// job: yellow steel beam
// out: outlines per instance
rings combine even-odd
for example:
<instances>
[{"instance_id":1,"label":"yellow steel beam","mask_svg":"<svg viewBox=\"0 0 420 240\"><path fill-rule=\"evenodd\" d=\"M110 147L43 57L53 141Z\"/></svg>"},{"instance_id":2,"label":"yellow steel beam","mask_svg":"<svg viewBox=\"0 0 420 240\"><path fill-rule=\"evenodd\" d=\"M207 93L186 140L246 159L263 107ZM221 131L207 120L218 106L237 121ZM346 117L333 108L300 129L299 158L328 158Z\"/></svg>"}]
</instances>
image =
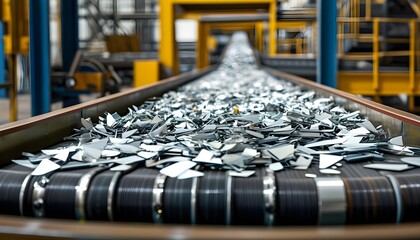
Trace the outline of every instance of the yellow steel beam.
<instances>
[{"instance_id":1,"label":"yellow steel beam","mask_svg":"<svg viewBox=\"0 0 420 240\"><path fill-rule=\"evenodd\" d=\"M373 38L372 34L360 34L344 33L340 32L342 33L337 34L337 38L339 39L348 38L354 38L358 40L368 41L372 41L373 39ZM341 26L341 24L338 25Z\"/></svg>"},{"instance_id":2,"label":"yellow steel beam","mask_svg":"<svg viewBox=\"0 0 420 240\"><path fill-rule=\"evenodd\" d=\"M241 28L233 27L225 27L221 28L217 28L217 32L229 35L233 33L233 32L242 31L248 33L248 37L249 35L251 37L251 41L253 41L253 36L255 32L255 28L253 27L245 27ZM209 28L212 29L213 31L213 28Z\"/></svg>"},{"instance_id":3,"label":"yellow steel beam","mask_svg":"<svg viewBox=\"0 0 420 240\"><path fill-rule=\"evenodd\" d=\"M353 0L354 1L350 1L350 9L349 16L352 18L357 18L354 15L354 5L355 1ZM350 32L353 33L354 33L354 22L350 23Z\"/></svg>"},{"instance_id":4,"label":"yellow steel beam","mask_svg":"<svg viewBox=\"0 0 420 240\"><path fill-rule=\"evenodd\" d=\"M297 54L301 54L303 53L302 40L303 39L298 39L300 38L296 39L296 43L294 44L296 44L295 49L296 47L296 52Z\"/></svg>"},{"instance_id":5,"label":"yellow steel beam","mask_svg":"<svg viewBox=\"0 0 420 240\"><path fill-rule=\"evenodd\" d=\"M29 32L29 28L28 21L29 23L28 14L29 14L27 9L28 7L28 0L11 0L10 3L11 16L10 29L9 29L11 37L11 45L12 43L11 49L13 54L29 54L29 43L28 38Z\"/></svg>"},{"instance_id":6,"label":"yellow steel beam","mask_svg":"<svg viewBox=\"0 0 420 240\"><path fill-rule=\"evenodd\" d=\"M413 96L417 95L418 97L420 94L420 85L416 84L413 90L410 81L410 72L380 72L378 75L380 81L378 84L378 90L374 89L373 84L373 73L371 72L338 71L338 83L337 85L338 89L354 94L369 95L378 95L385 96L390 95L407 94ZM415 73L414 76L415 82L420 82L420 73Z\"/></svg>"},{"instance_id":7,"label":"yellow steel beam","mask_svg":"<svg viewBox=\"0 0 420 240\"><path fill-rule=\"evenodd\" d=\"M403 50L399 51L382 51L378 52L378 56L380 57L389 56L395 57L396 56L408 56L410 55L410 51L406 51Z\"/></svg>"},{"instance_id":8,"label":"yellow steel beam","mask_svg":"<svg viewBox=\"0 0 420 240\"><path fill-rule=\"evenodd\" d=\"M277 34L276 35L277 31L276 25L277 21L277 2L276 0L272 0L271 2L270 0L269 11L269 54L274 57L277 52L277 46L276 42Z\"/></svg>"},{"instance_id":9,"label":"yellow steel beam","mask_svg":"<svg viewBox=\"0 0 420 240\"><path fill-rule=\"evenodd\" d=\"M338 57L341 59L346 60L373 60L373 57L371 53L361 54L363 53L351 54L344 54L338 53Z\"/></svg>"},{"instance_id":10,"label":"yellow steel beam","mask_svg":"<svg viewBox=\"0 0 420 240\"><path fill-rule=\"evenodd\" d=\"M192 10L188 9L188 11L179 11L175 13L176 20L177 19L188 19L199 20L202 16L219 14L228 15L255 15L256 11L254 10L244 9L233 11L235 10L221 9L209 9L204 12L203 10Z\"/></svg>"},{"instance_id":11,"label":"yellow steel beam","mask_svg":"<svg viewBox=\"0 0 420 240\"><path fill-rule=\"evenodd\" d=\"M176 17L186 17L196 19L200 16L196 13L206 14L209 11L201 10L200 12L196 12L196 10L192 10L193 13L189 13L188 9L184 9L183 13L176 16L175 9L175 5L199 5L204 5L209 4L222 6L230 3L232 6L239 5L243 6L255 4L259 5L264 4L266 5L270 16L269 19L269 38L270 54L275 56L276 50L276 27L277 15L276 17L277 0L165 0L160 2L160 43L159 58L163 68L163 71L168 75L174 75L179 74L179 62L177 54L177 50L175 36L175 24L174 24ZM245 12L250 12L250 9L243 10L239 8L237 13ZM230 11L227 9L222 9L225 10Z\"/></svg>"},{"instance_id":12,"label":"yellow steel beam","mask_svg":"<svg viewBox=\"0 0 420 240\"><path fill-rule=\"evenodd\" d=\"M378 91L379 89L379 60L380 62L379 53L380 49L379 48L379 27L380 23L378 19L374 19L373 24L373 87L374 91Z\"/></svg>"},{"instance_id":13,"label":"yellow steel beam","mask_svg":"<svg viewBox=\"0 0 420 240\"><path fill-rule=\"evenodd\" d=\"M349 22L347 23L356 22L372 22L376 20L380 22L387 23L408 23L413 19L407 18L387 18L377 17L369 19L361 18L338 17L337 20L337 22ZM416 22L420 22L420 20L416 18Z\"/></svg>"},{"instance_id":14,"label":"yellow steel beam","mask_svg":"<svg viewBox=\"0 0 420 240\"><path fill-rule=\"evenodd\" d=\"M209 4L262 4L267 3L269 4L273 2L273 0L164 0L166 1L170 1L174 4L200 4L204 5Z\"/></svg>"},{"instance_id":15,"label":"yellow steel beam","mask_svg":"<svg viewBox=\"0 0 420 240\"><path fill-rule=\"evenodd\" d=\"M317 37L316 39L317 35L317 23L316 21L312 23L312 42L311 46L312 45L313 53L316 57L317 54L317 47L315 47L316 45Z\"/></svg>"},{"instance_id":16,"label":"yellow steel beam","mask_svg":"<svg viewBox=\"0 0 420 240\"><path fill-rule=\"evenodd\" d=\"M415 87L415 81L416 63L415 64L416 56L416 24L415 20L412 20L410 23L410 49L409 62L410 82L410 89L414 91Z\"/></svg>"},{"instance_id":17,"label":"yellow steel beam","mask_svg":"<svg viewBox=\"0 0 420 240\"><path fill-rule=\"evenodd\" d=\"M160 2L160 41L159 58L162 65L163 70L166 76L161 77L165 77L179 74L179 65L178 54L175 36L175 25L174 6L172 0L165 0Z\"/></svg>"},{"instance_id":18,"label":"yellow steel beam","mask_svg":"<svg viewBox=\"0 0 420 240\"><path fill-rule=\"evenodd\" d=\"M307 21L290 21L286 20L284 21L280 21L276 23L277 28L286 29L292 28L296 28L300 29L305 28L307 27L308 23Z\"/></svg>"},{"instance_id":19,"label":"yellow steel beam","mask_svg":"<svg viewBox=\"0 0 420 240\"><path fill-rule=\"evenodd\" d=\"M343 54L344 54L344 38L339 36L343 36L345 35L343 27L344 24L340 23L337 23L337 37L338 41L337 46L337 51L338 55Z\"/></svg>"},{"instance_id":20,"label":"yellow steel beam","mask_svg":"<svg viewBox=\"0 0 420 240\"><path fill-rule=\"evenodd\" d=\"M178 19L186 19L197 20L197 21L201 18L202 14L199 12L182 12L178 13L175 13L175 18Z\"/></svg>"},{"instance_id":21,"label":"yellow steel beam","mask_svg":"<svg viewBox=\"0 0 420 240\"><path fill-rule=\"evenodd\" d=\"M228 21L230 22L214 22L208 23L211 29L235 29L235 28L239 30L239 29L246 28L255 28L255 27L258 22L232 22Z\"/></svg>"},{"instance_id":22,"label":"yellow steel beam","mask_svg":"<svg viewBox=\"0 0 420 240\"><path fill-rule=\"evenodd\" d=\"M210 30L217 30L223 32L230 33L236 31L245 31L250 32L255 35L256 33L257 26L263 22L216 22L212 23L198 22L196 49L196 69L202 69L209 66L209 55L208 40L210 37ZM256 41L262 41L261 39ZM257 36L254 37L256 40Z\"/></svg>"},{"instance_id":23,"label":"yellow steel beam","mask_svg":"<svg viewBox=\"0 0 420 240\"><path fill-rule=\"evenodd\" d=\"M209 30L209 24L200 22L198 24L197 34L196 51L196 68L198 69L202 69L208 66L209 64L209 54L207 40L209 36L210 31Z\"/></svg>"},{"instance_id":24,"label":"yellow steel beam","mask_svg":"<svg viewBox=\"0 0 420 240\"><path fill-rule=\"evenodd\" d=\"M283 29L287 31L292 31L296 29L297 31L301 31L301 30L306 28L314 21L300 21L294 20L286 21L288 20L284 21L281 21L276 23L276 28L279 29ZM294 43L296 46L296 54L298 54L307 53L307 42L303 39L291 39ZM286 42L282 40L286 40L288 39L283 39L279 40L277 40L277 45L280 41L284 42ZM339 53L341 49L339 43ZM339 28L340 26L342 24L339 24Z\"/></svg>"},{"instance_id":25,"label":"yellow steel beam","mask_svg":"<svg viewBox=\"0 0 420 240\"><path fill-rule=\"evenodd\" d=\"M310 54L304 53L300 54L292 53L278 53L273 56L275 57L280 57L295 58L299 58L303 57L308 58L313 58L315 57L314 54Z\"/></svg>"},{"instance_id":26,"label":"yellow steel beam","mask_svg":"<svg viewBox=\"0 0 420 240\"><path fill-rule=\"evenodd\" d=\"M369 20L371 19L371 7L372 1L370 0L366 0L365 3L365 18Z\"/></svg>"},{"instance_id":27,"label":"yellow steel beam","mask_svg":"<svg viewBox=\"0 0 420 240\"><path fill-rule=\"evenodd\" d=\"M356 8L356 16L360 18L361 17L360 13L360 9L361 3L360 5L360 0L356 0L357 3ZM355 28L356 26L355 32L356 30L356 34L359 34L360 24L360 22L357 22Z\"/></svg>"},{"instance_id":28,"label":"yellow steel beam","mask_svg":"<svg viewBox=\"0 0 420 240\"><path fill-rule=\"evenodd\" d=\"M416 71L416 21L411 19L410 24L410 46L409 67L409 89L414 93L416 85L415 77ZM416 106L415 105L415 101L414 94L410 94L409 97L409 110L414 111Z\"/></svg>"},{"instance_id":29,"label":"yellow steel beam","mask_svg":"<svg viewBox=\"0 0 420 240\"><path fill-rule=\"evenodd\" d=\"M10 81L9 92L8 91L9 97L9 121L12 122L17 120L18 111L17 94L16 86L17 78L17 56L16 54L12 54L8 59L9 64L8 65L10 70L9 71L9 77Z\"/></svg>"},{"instance_id":30,"label":"yellow steel beam","mask_svg":"<svg viewBox=\"0 0 420 240\"><path fill-rule=\"evenodd\" d=\"M207 40L207 44L209 52L213 53L214 52L217 50L217 44L218 46L217 38L214 36L210 35Z\"/></svg>"},{"instance_id":31,"label":"yellow steel beam","mask_svg":"<svg viewBox=\"0 0 420 240\"><path fill-rule=\"evenodd\" d=\"M264 23L262 22L257 22L255 26L255 45L257 49L260 53L263 53L264 39Z\"/></svg>"},{"instance_id":32,"label":"yellow steel beam","mask_svg":"<svg viewBox=\"0 0 420 240\"><path fill-rule=\"evenodd\" d=\"M6 32L4 37L5 49L5 53L9 55L8 59L9 75L10 82L9 91L9 119L11 122L17 120L17 112L18 110L16 85L17 81L17 54L28 54L29 50L29 37L28 39L29 31L29 16L28 12L29 4L29 0L5 0L1 1L2 6L1 11L2 20L5 22L6 28Z\"/></svg>"},{"instance_id":33,"label":"yellow steel beam","mask_svg":"<svg viewBox=\"0 0 420 240\"><path fill-rule=\"evenodd\" d=\"M282 44L280 43L285 44L294 44L298 41L296 40L300 40L301 43L306 44L308 43L307 39L295 38L291 39L279 39L278 38L277 43Z\"/></svg>"}]
</instances>

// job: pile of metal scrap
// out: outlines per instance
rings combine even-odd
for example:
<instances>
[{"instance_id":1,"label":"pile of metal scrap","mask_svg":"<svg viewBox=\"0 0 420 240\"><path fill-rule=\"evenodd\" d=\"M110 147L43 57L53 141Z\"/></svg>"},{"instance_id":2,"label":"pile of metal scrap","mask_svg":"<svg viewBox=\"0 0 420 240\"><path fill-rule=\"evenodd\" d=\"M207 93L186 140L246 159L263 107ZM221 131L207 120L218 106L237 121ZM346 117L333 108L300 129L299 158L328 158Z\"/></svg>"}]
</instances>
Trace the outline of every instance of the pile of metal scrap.
<instances>
[{"instance_id":1,"label":"pile of metal scrap","mask_svg":"<svg viewBox=\"0 0 420 240\"><path fill-rule=\"evenodd\" d=\"M337 163L342 160L350 162L368 160L375 160L381 163L369 164L364 167L398 171L407 170L420 163L419 157L403 158L401 163L383 163L383 153L412 156L419 152L418 148L404 147L401 137L389 140L381 126L375 127L368 119L364 119L358 112L349 112L334 103L332 98L317 96L314 91L303 91L299 86L274 78L256 67L253 53L247 42L241 39L234 39L236 44L227 49L226 56L219 69L204 77L175 91L168 92L161 97L150 99L140 106L133 106L126 115L121 116L117 113L106 113L97 124L88 119L82 119L83 127L66 140L75 140L70 145L56 149L43 150L42 154L32 155L28 154L30 162L14 161L33 168L42 163L32 175L41 175L60 168L64 170L110 164L111 170L126 171L144 160L146 167L162 168L161 173L173 177L183 178L202 176L203 172L195 171L203 167L210 167L214 169L230 169L233 176L249 176L253 174L257 165L264 165L275 171L287 168L306 170L313 162L318 164L322 174L339 174ZM44 168L48 162L49 168Z\"/></svg>"}]
</instances>

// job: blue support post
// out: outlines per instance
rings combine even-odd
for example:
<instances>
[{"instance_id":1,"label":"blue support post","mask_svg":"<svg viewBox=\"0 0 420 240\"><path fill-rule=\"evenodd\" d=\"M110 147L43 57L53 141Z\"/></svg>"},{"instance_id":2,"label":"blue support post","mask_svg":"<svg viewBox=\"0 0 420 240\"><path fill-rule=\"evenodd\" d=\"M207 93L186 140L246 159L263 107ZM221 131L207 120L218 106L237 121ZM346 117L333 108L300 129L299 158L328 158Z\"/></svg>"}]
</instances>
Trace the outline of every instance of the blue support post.
<instances>
[{"instance_id":1,"label":"blue support post","mask_svg":"<svg viewBox=\"0 0 420 240\"><path fill-rule=\"evenodd\" d=\"M336 24L337 11L336 0L318 0L317 3L317 11L318 33L318 39L317 76L317 82L321 84L326 85L333 88L336 88L337 74L337 69L338 67L336 53L337 55L337 22Z\"/></svg>"},{"instance_id":2,"label":"blue support post","mask_svg":"<svg viewBox=\"0 0 420 240\"><path fill-rule=\"evenodd\" d=\"M49 24L49 0L30 0L30 9L29 7L30 22L29 26L30 30L30 73L31 89L32 111L33 116L49 112L50 110L51 89L50 80L50 57Z\"/></svg>"},{"instance_id":3,"label":"blue support post","mask_svg":"<svg viewBox=\"0 0 420 240\"><path fill-rule=\"evenodd\" d=\"M5 60L4 47L4 43L3 39L4 35L4 26L2 21L0 21L0 84L4 83L5 81ZM5 88L0 88L0 98L4 98L7 97L7 93Z\"/></svg>"},{"instance_id":4,"label":"blue support post","mask_svg":"<svg viewBox=\"0 0 420 240\"><path fill-rule=\"evenodd\" d=\"M61 0L61 31L62 51L63 67L63 71L69 72L69 70L75 55L79 48L79 34L78 19L79 21L78 14L78 0Z\"/></svg>"}]
</instances>

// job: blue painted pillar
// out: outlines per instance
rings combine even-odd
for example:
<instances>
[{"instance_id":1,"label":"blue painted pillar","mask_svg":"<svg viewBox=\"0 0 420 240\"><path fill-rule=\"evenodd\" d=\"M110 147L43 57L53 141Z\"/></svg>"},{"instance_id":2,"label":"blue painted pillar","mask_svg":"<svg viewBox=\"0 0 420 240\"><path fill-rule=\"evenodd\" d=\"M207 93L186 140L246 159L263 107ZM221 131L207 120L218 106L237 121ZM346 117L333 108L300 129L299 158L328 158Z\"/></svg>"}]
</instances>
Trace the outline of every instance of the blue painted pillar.
<instances>
[{"instance_id":1,"label":"blue painted pillar","mask_svg":"<svg viewBox=\"0 0 420 240\"><path fill-rule=\"evenodd\" d=\"M50 80L50 52L49 29L49 0L30 0L29 12L30 18L30 22L29 26L30 30L30 75L31 89L32 111L33 116L49 112L50 110L51 89Z\"/></svg>"},{"instance_id":2,"label":"blue painted pillar","mask_svg":"<svg viewBox=\"0 0 420 240\"><path fill-rule=\"evenodd\" d=\"M4 45L4 39L3 41L4 33L4 26L2 21L0 21L0 84L4 83L5 81L5 62ZM4 98L7 97L7 93L5 88L0 88L0 98Z\"/></svg>"},{"instance_id":3,"label":"blue painted pillar","mask_svg":"<svg viewBox=\"0 0 420 240\"><path fill-rule=\"evenodd\" d=\"M79 34L78 19L79 21L78 14L78 0L61 0L61 33L62 49L63 71L69 71L70 67L75 55L79 48Z\"/></svg>"},{"instance_id":4,"label":"blue painted pillar","mask_svg":"<svg viewBox=\"0 0 420 240\"><path fill-rule=\"evenodd\" d=\"M338 67L336 53L337 55L337 22L336 24L337 11L336 0L318 0L317 3L317 11L318 33L318 41L317 45L318 50L317 65L317 82L330 87L336 88L337 74L337 69Z\"/></svg>"}]
</instances>

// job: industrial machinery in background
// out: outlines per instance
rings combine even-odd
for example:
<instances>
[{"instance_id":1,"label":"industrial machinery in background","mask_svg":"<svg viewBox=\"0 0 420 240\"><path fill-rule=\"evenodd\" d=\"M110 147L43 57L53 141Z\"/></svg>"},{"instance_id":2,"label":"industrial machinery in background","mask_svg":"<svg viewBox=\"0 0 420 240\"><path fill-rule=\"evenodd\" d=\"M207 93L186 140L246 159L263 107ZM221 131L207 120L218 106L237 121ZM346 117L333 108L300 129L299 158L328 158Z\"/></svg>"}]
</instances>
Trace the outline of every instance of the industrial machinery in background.
<instances>
[{"instance_id":1,"label":"industrial machinery in background","mask_svg":"<svg viewBox=\"0 0 420 240\"><path fill-rule=\"evenodd\" d=\"M82 94L88 94L97 93L99 97L104 97L107 93L112 94L119 92L122 81L112 65L107 65L94 58L91 58L83 55L83 51L79 50L76 54L69 70L67 73L54 72L52 75L52 89L53 99L57 99L63 102L63 108L81 103L79 97Z\"/></svg>"},{"instance_id":2,"label":"industrial machinery in background","mask_svg":"<svg viewBox=\"0 0 420 240\"><path fill-rule=\"evenodd\" d=\"M99 92L102 97L108 92L112 94L118 91L122 86L131 87L138 87L159 81L159 63L157 55L158 49L154 33L157 27L157 13L158 5L157 1L148 0L136 1L131 0L117 1L82 0L78 2L77 12L73 13L72 22L81 26L73 30L72 36L78 40L78 50L74 49L65 55L63 50L63 68L65 58L74 57L70 68L65 77L60 73L58 73L59 90L57 92L69 99L67 106L78 102L76 93ZM187 57L190 66L184 67L184 71L191 71L194 61ZM195 49L188 49L187 55L191 56Z\"/></svg>"}]
</instances>

